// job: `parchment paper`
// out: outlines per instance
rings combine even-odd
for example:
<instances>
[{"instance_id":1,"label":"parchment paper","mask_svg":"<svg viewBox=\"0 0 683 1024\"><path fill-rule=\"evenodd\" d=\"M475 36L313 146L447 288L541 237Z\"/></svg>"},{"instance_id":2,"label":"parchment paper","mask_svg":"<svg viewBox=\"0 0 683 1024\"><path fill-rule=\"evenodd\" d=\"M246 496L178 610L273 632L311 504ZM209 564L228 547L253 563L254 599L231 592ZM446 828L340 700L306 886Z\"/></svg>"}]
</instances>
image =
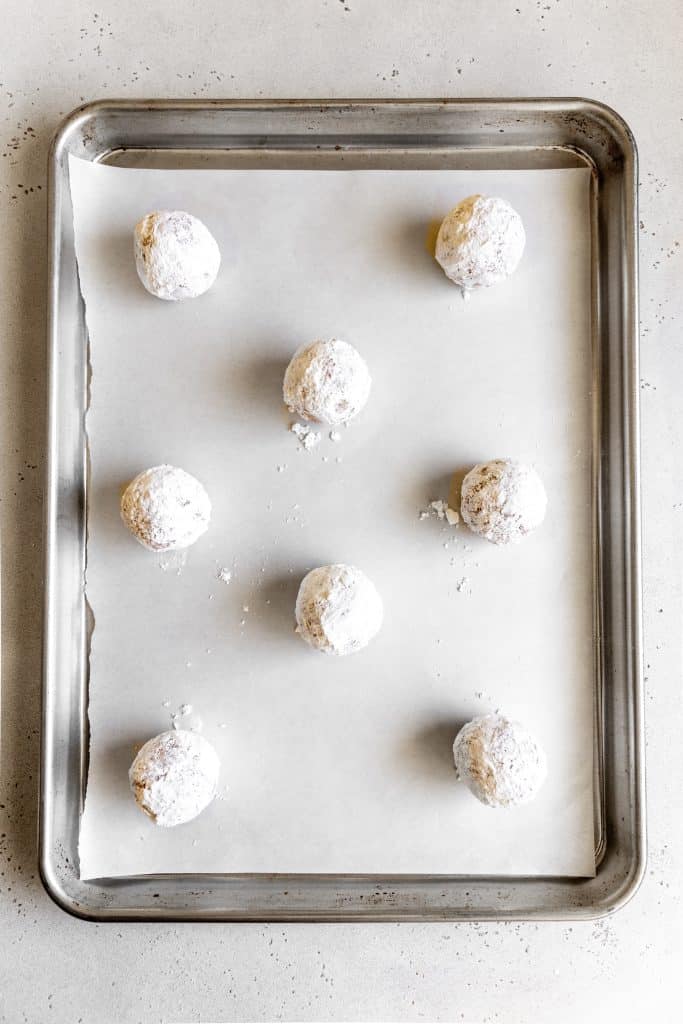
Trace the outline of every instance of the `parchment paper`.
<instances>
[{"instance_id":1,"label":"parchment paper","mask_svg":"<svg viewBox=\"0 0 683 1024\"><path fill-rule=\"evenodd\" d=\"M79 268L91 341L91 407L87 417L91 459L87 593L94 614L90 682L90 770L80 843L82 877L175 871L594 874L592 775L592 664L589 494L590 400L588 173L578 170L499 172L407 171L176 171L111 168L70 160ZM126 772L139 744L170 725L170 713L189 702L222 760L221 798L194 822L172 830L157 828L135 807ZM431 499L447 498L449 475L488 458L508 455L534 462L546 484L550 505L544 526L520 545L500 550L466 531L418 515ZM367 358L375 381L369 405L336 444L326 436L313 451L300 451L280 398L283 371L296 346L325 335L349 339ZM429 255L428 232L459 199L476 191L506 196L522 215L529 238L522 264L510 281L464 301ZM464 720L496 708L525 722L548 752L549 778L536 803L516 811L495 811L480 805L454 777L450 744ZM385 627L367 651L339 660L313 652L292 632L297 584L309 567L332 561L355 562L373 578L385 601ZM138 283L132 255L132 226L145 213L156 208L184 208L206 221L224 256L218 281L205 297L177 304L155 300ZM211 530L189 551L185 564L145 552L118 520L120 489L141 469L163 462L182 466L203 481L214 503ZM229 586L215 579L219 566L234 572Z\"/></svg>"}]
</instances>

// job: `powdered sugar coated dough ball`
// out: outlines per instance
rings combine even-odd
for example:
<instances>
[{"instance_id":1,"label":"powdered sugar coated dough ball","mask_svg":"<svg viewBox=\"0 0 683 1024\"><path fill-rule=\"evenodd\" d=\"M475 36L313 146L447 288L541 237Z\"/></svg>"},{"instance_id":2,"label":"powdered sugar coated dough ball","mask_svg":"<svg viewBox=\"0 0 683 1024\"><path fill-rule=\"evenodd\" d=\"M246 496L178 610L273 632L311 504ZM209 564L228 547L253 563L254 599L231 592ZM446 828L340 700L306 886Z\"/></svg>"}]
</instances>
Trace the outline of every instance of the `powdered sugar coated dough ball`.
<instances>
[{"instance_id":1,"label":"powdered sugar coated dough ball","mask_svg":"<svg viewBox=\"0 0 683 1024\"><path fill-rule=\"evenodd\" d=\"M283 385L283 397L288 408L303 418L334 426L342 425L357 415L367 402L371 387L371 378L366 362L354 347L341 339L319 340L298 349L287 367Z\"/></svg>"},{"instance_id":2,"label":"powdered sugar coated dough ball","mask_svg":"<svg viewBox=\"0 0 683 1024\"><path fill-rule=\"evenodd\" d=\"M347 655L366 647L381 627L383 616L383 605L379 594L372 582L360 569L349 565L335 564L315 568L305 576L300 586L296 603L297 631L307 643L318 650L335 655Z\"/></svg>"},{"instance_id":3,"label":"powdered sugar coated dough ball","mask_svg":"<svg viewBox=\"0 0 683 1024\"><path fill-rule=\"evenodd\" d=\"M136 267L141 282L150 293L163 300L178 300L197 297L209 289L216 279L220 265L220 253L217 243L205 225L197 218L183 211L157 211L148 214L139 221L134 230L134 247Z\"/></svg>"},{"instance_id":4,"label":"powdered sugar coated dough ball","mask_svg":"<svg viewBox=\"0 0 683 1024\"><path fill-rule=\"evenodd\" d=\"M462 484L461 507L462 518L470 529L495 544L502 545L518 541L543 522L547 505L547 496L541 479L532 467L510 459L495 459L476 465L465 477Z\"/></svg>"},{"instance_id":5,"label":"powdered sugar coated dough ball","mask_svg":"<svg viewBox=\"0 0 683 1024\"><path fill-rule=\"evenodd\" d=\"M465 291L496 284L512 274L518 265L525 247L525 232L521 218L505 199L475 195L465 199L447 214L441 225L437 238L435 256L447 277Z\"/></svg>"},{"instance_id":6,"label":"powdered sugar coated dough ball","mask_svg":"<svg viewBox=\"0 0 683 1024\"><path fill-rule=\"evenodd\" d=\"M453 749L455 768L459 779L464 782L479 801L492 807L511 807L525 804L534 799L546 778L547 768L545 753L536 740L518 723L498 714L490 714L475 719L464 726L455 738Z\"/></svg>"},{"instance_id":7,"label":"powdered sugar coated dough ball","mask_svg":"<svg viewBox=\"0 0 683 1024\"><path fill-rule=\"evenodd\" d=\"M170 730L151 739L140 749L129 770L129 781L138 806L159 826L172 827L192 820L212 802L216 792L220 767L218 755L209 742L197 733L186 730Z\"/></svg>"},{"instance_id":8,"label":"powdered sugar coated dough ball","mask_svg":"<svg viewBox=\"0 0 683 1024\"><path fill-rule=\"evenodd\" d=\"M143 471L131 481L125 490L121 500L121 517L135 538L146 548L156 551L168 551L190 547L207 529L211 515L211 505L208 495L200 482L184 470L168 465L159 465Z\"/></svg>"}]
</instances>

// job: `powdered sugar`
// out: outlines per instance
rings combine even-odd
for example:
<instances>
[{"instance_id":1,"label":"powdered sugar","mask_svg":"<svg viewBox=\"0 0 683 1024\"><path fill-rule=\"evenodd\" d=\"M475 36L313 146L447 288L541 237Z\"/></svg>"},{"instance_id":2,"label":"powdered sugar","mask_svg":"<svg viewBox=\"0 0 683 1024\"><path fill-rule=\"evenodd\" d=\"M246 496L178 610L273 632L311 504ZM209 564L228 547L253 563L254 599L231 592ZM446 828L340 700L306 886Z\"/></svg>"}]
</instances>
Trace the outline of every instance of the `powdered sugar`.
<instances>
[{"instance_id":1,"label":"powdered sugar","mask_svg":"<svg viewBox=\"0 0 683 1024\"><path fill-rule=\"evenodd\" d=\"M210 288L216 278L220 265L220 253L217 243L205 225L197 218L183 211L156 211L148 214L139 221L134 230L134 249L136 266L139 278L147 290L158 298L174 301L198 296Z\"/></svg>"},{"instance_id":2,"label":"powdered sugar","mask_svg":"<svg viewBox=\"0 0 683 1024\"><path fill-rule=\"evenodd\" d=\"M123 521L141 545L155 551L167 551L189 547L208 529L211 513L211 505L208 495L200 482L184 470L165 464L144 470L128 485L121 499L121 514Z\"/></svg>"},{"instance_id":3,"label":"powdered sugar","mask_svg":"<svg viewBox=\"0 0 683 1024\"><path fill-rule=\"evenodd\" d=\"M462 728L455 739L453 749L455 766L458 777L482 803L495 807L511 807L531 802L544 782L547 772L545 753L535 739L518 723L498 714L490 714L474 719Z\"/></svg>"},{"instance_id":4,"label":"powdered sugar","mask_svg":"<svg viewBox=\"0 0 683 1024\"><path fill-rule=\"evenodd\" d=\"M489 286L503 280L515 270L521 258L525 244L525 233L521 218L505 199L473 195L463 200L443 219L437 238L435 256L448 278L467 292L473 289Z\"/></svg>"},{"instance_id":5,"label":"powdered sugar","mask_svg":"<svg viewBox=\"0 0 683 1024\"><path fill-rule=\"evenodd\" d=\"M290 431L296 436L300 443L301 449L308 451L313 449L320 443L322 436L320 432L315 430L308 424L304 424L297 422L293 422L290 427Z\"/></svg>"},{"instance_id":6,"label":"powdered sugar","mask_svg":"<svg viewBox=\"0 0 683 1024\"><path fill-rule=\"evenodd\" d=\"M334 427L345 423L357 415L367 402L371 387L371 377L366 363L354 347L340 339L319 340L298 349L287 368L283 384L283 395L285 403L291 411L305 419L327 424Z\"/></svg>"},{"instance_id":7,"label":"powdered sugar","mask_svg":"<svg viewBox=\"0 0 683 1024\"><path fill-rule=\"evenodd\" d=\"M383 614L382 600L374 585L360 569L350 565L336 564L316 568L307 574L300 586L296 603L297 631L305 641L318 650L337 655L346 655L364 648L381 628Z\"/></svg>"},{"instance_id":8,"label":"powdered sugar","mask_svg":"<svg viewBox=\"0 0 683 1024\"><path fill-rule=\"evenodd\" d=\"M187 561L187 548L159 552L158 566L164 573L175 573L175 575L180 576Z\"/></svg>"},{"instance_id":9,"label":"powdered sugar","mask_svg":"<svg viewBox=\"0 0 683 1024\"><path fill-rule=\"evenodd\" d=\"M425 520L433 516L441 521L445 521L450 525L454 526L458 524L460 517L459 513L450 507L447 502L441 499L437 499L430 502L428 507L419 511L419 520Z\"/></svg>"},{"instance_id":10,"label":"powdered sugar","mask_svg":"<svg viewBox=\"0 0 683 1024\"><path fill-rule=\"evenodd\" d=\"M176 711L171 714L171 721L173 729L178 730L186 730L194 732L201 732L203 728L203 721L201 716L190 703L184 703Z\"/></svg>"},{"instance_id":11,"label":"powdered sugar","mask_svg":"<svg viewBox=\"0 0 683 1024\"><path fill-rule=\"evenodd\" d=\"M213 747L199 733L181 729L164 732L145 743L134 760L129 771L129 779L137 804L158 826L171 827L190 821L210 804L215 795L220 767L219 759Z\"/></svg>"},{"instance_id":12,"label":"powdered sugar","mask_svg":"<svg viewBox=\"0 0 683 1024\"><path fill-rule=\"evenodd\" d=\"M547 505L547 496L542 482L533 468L511 459L495 459L477 465L465 476L462 487L461 510L463 520L469 528L493 543L500 545L518 541L543 522Z\"/></svg>"}]
</instances>

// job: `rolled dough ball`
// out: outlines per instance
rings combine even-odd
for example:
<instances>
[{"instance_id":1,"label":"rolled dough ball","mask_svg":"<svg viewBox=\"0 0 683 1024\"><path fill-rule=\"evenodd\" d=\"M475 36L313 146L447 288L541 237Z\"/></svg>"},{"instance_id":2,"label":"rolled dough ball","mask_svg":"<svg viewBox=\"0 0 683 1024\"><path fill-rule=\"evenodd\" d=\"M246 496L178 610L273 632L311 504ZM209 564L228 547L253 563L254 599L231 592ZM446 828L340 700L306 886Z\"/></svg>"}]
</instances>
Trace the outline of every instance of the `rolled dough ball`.
<instances>
[{"instance_id":1,"label":"rolled dough ball","mask_svg":"<svg viewBox=\"0 0 683 1024\"><path fill-rule=\"evenodd\" d=\"M470 529L495 544L502 545L518 541L543 522L547 505L547 496L541 479L532 467L510 459L496 459L476 465L465 477L462 484L461 509L462 518Z\"/></svg>"},{"instance_id":2,"label":"rolled dough ball","mask_svg":"<svg viewBox=\"0 0 683 1024\"><path fill-rule=\"evenodd\" d=\"M496 284L514 272L521 258L525 244L525 232L521 218L505 199L474 195L460 202L443 220L437 238L435 256L448 278L465 291Z\"/></svg>"},{"instance_id":3,"label":"rolled dough ball","mask_svg":"<svg viewBox=\"0 0 683 1024\"><path fill-rule=\"evenodd\" d=\"M360 569L349 565L335 564L315 568L305 576L300 586L296 603L297 631L307 643L318 650L335 655L346 655L365 648L380 629L383 617L383 603L374 585Z\"/></svg>"},{"instance_id":4,"label":"rolled dough ball","mask_svg":"<svg viewBox=\"0 0 683 1024\"><path fill-rule=\"evenodd\" d=\"M207 529L211 515L211 505L208 495L200 482L184 470L168 465L159 465L143 471L128 484L121 499L121 518L138 542L152 551L166 551L190 547Z\"/></svg>"},{"instance_id":5,"label":"rolled dough ball","mask_svg":"<svg viewBox=\"0 0 683 1024\"><path fill-rule=\"evenodd\" d=\"M454 762L458 778L465 783L479 801L493 807L509 807L522 805L534 799L546 778L547 771L546 756L539 744L519 723L498 714L489 714L470 721L457 734L453 746Z\"/></svg>"},{"instance_id":6,"label":"rolled dough ball","mask_svg":"<svg viewBox=\"0 0 683 1024\"><path fill-rule=\"evenodd\" d=\"M159 826L171 827L190 821L209 805L215 796L220 767L218 755L209 742L197 733L186 730L169 730L147 741L139 751L129 770L129 780L137 805Z\"/></svg>"},{"instance_id":7,"label":"rolled dough ball","mask_svg":"<svg viewBox=\"0 0 683 1024\"><path fill-rule=\"evenodd\" d=\"M164 300L178 300L197 297L209 289L216 279L220 265L220 253L217 243L205 225L197 218L183 211L157 211L148 214L139 221L134 230L134 247L136 267L141 282L150 293Z\"/></svg>"},{"instance_id":8,"label":"rolled dough ball","mask_svg":"<svg viewBox=\"0 0 683 1024\"><path fill-rule=\"evenodd\" d=\"M366 362L353 346L339 339L316 341L297 350L287 368L283 385L283 395L285 403L291 411L306 419L334 426L342 425L357 415L367 402L371 387L371 378Z\"/></svg>"}]
</instances>

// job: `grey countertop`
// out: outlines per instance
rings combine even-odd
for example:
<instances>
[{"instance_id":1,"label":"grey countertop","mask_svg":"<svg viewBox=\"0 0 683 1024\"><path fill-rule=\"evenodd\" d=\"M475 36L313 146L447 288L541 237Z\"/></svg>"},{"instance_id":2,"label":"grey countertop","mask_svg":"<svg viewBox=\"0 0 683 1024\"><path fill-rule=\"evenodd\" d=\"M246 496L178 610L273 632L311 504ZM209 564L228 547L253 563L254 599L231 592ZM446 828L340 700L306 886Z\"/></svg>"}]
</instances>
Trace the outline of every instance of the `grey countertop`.
<instances>
[{"instance_id":1,"label":"grey countertop","mask_svg":"<svg viewBox=\"0 0 683 1024\"><path fill-rule=\"evenodd\" d=\"M679 1020L677 1008L683 947L683 826L679 790L683 783L681 684L682 459L683 422L678 403L683 361L680 326L683 309L683 60L683 6L670 0L610 3L587 0L484 2L357 0L189 0L118 0L109 13L83 0L65 0L59 4L5 0L0 48L0 260L2 473L2 760L0 782L0 1021L101 1022L327 1020L437 1020L482 1022ZM636 135L641 159L641 303L645 639L650 855L646 879L633 901L613 917L596 923L376 925L366 926L94 925L71 919L49 901L36 874L36 830L41 628L42 493L45 414L46 163L50 138L61 116L83 101L101 97L412 97L582 95L608 102L626 118Z\"/></svg>"}]
</instances>

